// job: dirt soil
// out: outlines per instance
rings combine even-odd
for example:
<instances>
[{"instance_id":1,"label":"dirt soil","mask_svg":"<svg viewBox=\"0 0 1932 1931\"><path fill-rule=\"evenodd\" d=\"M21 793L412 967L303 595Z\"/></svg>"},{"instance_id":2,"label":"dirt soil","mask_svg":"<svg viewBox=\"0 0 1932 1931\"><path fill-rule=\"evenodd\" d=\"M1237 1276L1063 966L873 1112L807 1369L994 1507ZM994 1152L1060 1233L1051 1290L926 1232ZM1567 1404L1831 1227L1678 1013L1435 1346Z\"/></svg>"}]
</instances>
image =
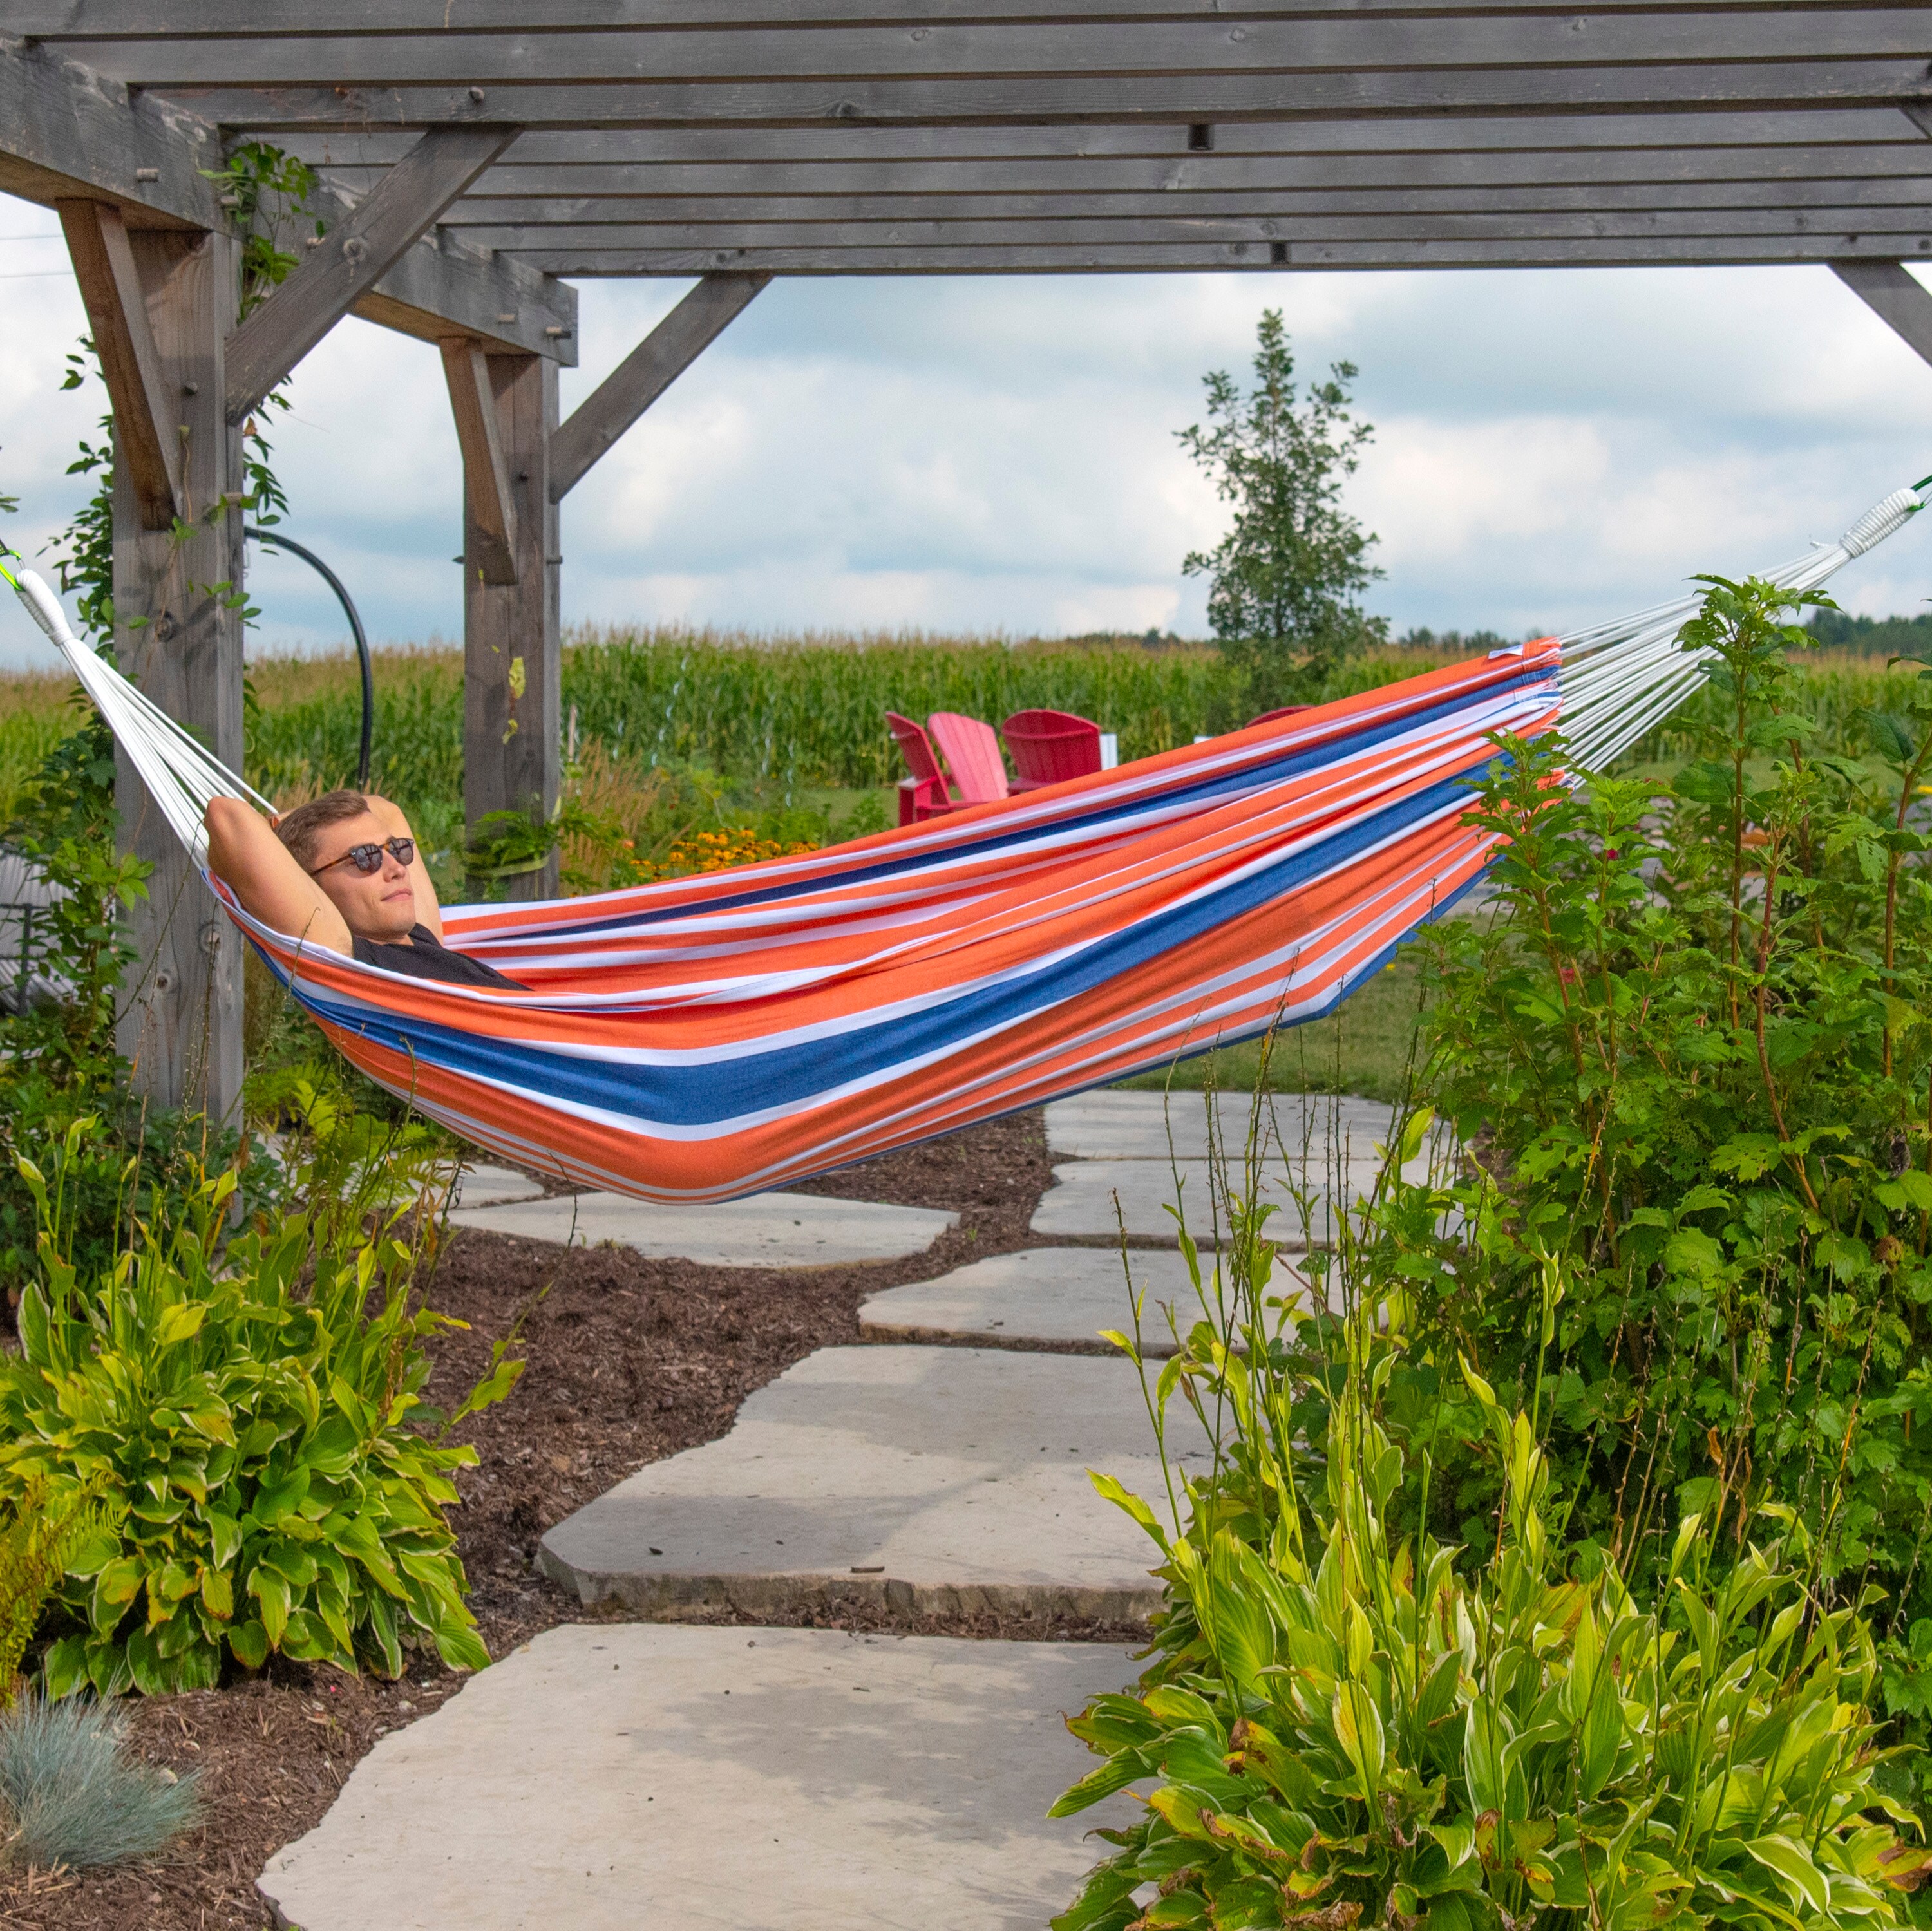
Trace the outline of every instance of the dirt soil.
<instances>
[{"instance_id":1,"label":"dirt soil","mask_svg":"<svg viewBox=\"0 0 1932 1931\"><path fill-rule=\"evenodd\" d=\"M722 1435L746 1396L819 1347L856 1341L859 1302L880 1288L938 1276L973 1259L1028 1245L1027 1222L1052 1176L1041 1115L1030 1111L886 1156L800 1190L955 1210L961 1223L924 1255L901 1263L794 1272L709 1268L614 1249L574 1249L464 1231L446 1249L429 1292L432 1304L472 1324L440 1346L428 1399L449 1405L487 1366L490 1343L522 1318L528 1367L512 1396L466 1429L482 1461L460 1477L459 1542L482 1633L494 1656L562 1621L597 1619L533 1570L536 1541L550 1526L644 1465ZM382 1735L430 1712L463 1684L429 1653L395 1684L283 1663L212 1692L130 1702L129 1733L143 1756L200 1779L206 1821L159 1861L114 1872L28 1873L0 1884L0 1931L253 1931L274 1921L254 1882L270 1855L319 1822L357 1760ZM1130 1625L997 1618L904 1617L856 1603L830 1615L797 1619L845 1628L1012 1639L1132 1641L1142 1633Z\"/></svg>"}]
</instances>

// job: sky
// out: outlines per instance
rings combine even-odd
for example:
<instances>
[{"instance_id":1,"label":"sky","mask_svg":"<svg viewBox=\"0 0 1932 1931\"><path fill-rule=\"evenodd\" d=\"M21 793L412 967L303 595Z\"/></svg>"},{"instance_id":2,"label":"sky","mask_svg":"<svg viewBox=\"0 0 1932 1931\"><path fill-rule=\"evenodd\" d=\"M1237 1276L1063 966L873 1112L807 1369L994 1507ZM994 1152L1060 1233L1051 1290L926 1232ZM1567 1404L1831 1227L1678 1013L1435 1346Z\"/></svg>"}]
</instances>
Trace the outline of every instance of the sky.
<instances>
[{"instance_id":1,"label":"sky","mask_svg":"<svg viewBox=\"0 0 1932 1931\"><path fill-rule=\"evenodd\" d=\"M1246 370L1261 310L1281 307L1304 375L1354 362L1357 411L1376 430L1348 496L1386 574L1365 601L1394 626L1528 632L1598 622L1672 595L1692 571L1764 567L1834 536L1880 496L1932 472L1932 373L1824 268L783 280L772 284L580 484L563 505L566 622L693 622L770 632L876 629L1056 636L1103 628L1204 634L1204 585L1181 575L1181 558L1219 537L1226 511L1175 439L1201 418L1204 372ZM434 348L350 319L302 364L274 432L274 463L291 501L287 531L322 553L350 585L373 639L400 641L460 635L460 463ZM51 213L0 195L0 490L21 500L0 532L32 558L85 493L65 467L104 405L98 387L62 393L60 377L84 319ZM580 367L562 376L566 413L680 297L682 282L582 283ZM250 549L256 651L332 647L344 634L332 602L302 565ZM1932 594L1932 529L1910 528L1834 584L1846 607L1874 615L1921 611ZM0 665L40 661L47 649L21 620L0 619Z\"/></svg>"}]
</instances>

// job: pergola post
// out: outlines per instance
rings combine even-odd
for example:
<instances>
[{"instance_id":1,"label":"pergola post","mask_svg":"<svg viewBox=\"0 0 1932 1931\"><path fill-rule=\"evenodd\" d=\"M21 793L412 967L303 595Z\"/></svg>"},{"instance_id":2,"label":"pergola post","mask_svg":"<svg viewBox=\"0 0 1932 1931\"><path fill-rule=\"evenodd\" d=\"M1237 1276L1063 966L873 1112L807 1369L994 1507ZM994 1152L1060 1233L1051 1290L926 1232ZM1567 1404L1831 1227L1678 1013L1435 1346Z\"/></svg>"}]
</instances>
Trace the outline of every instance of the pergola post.
<instances>
[{"instance_id":1,"label":"pergola post","mask_svg":"<svg viewBox=\"0 0 1932 1931\"><path fill-rule=\"evenodd\" d=\"M464 811L470 827L492 811L518 811L542 823L556 808L560 780L560 631L559 515L550 487L550 444L560 414L557 364L548 356L481 353L467 344L446 343L443 350L464 457ZM556 895L559 860L553 852L540 867L505 881L512 898L533 899Z\"/></svg>"},{"instance_id":2,"label":"pergola post","mask_svg":"<svg viewBox=\"0 0 1932 1931\"><path fill-rule=\"evenodd\" d=\"M145 310L124 313L122 332L148 352L147 391L168 408L158 427L173 445L179 494L177 519L156 517L154 478L138 474L118 397L113 505L115 641L122 667L161 709L194 731L221 761L238 770L243 758L242 430L225 416L224 349L238 305L238 244L224 235L140 230L124 237ZM118 1032L119 1049L134 1064L136 1088L158 1107L191 1107L222 1125L235 1121L242 1082L243 943L152 803L125 752L116 753L121 847L151 864L146 894L130 916L139 963ZM98 276L90 288L90 311L103 292Z\"/></svg>"}]
</instances>

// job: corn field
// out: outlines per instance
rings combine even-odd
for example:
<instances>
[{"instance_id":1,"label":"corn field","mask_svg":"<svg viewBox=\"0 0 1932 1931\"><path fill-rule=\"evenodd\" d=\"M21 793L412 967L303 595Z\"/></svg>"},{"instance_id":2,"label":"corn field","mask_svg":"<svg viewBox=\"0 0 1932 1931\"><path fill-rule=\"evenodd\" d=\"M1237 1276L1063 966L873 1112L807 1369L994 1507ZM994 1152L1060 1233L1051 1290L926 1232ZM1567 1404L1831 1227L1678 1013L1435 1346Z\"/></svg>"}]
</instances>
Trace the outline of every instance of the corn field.
<instances>
[{"instance_id":1,"label":"corn field","mask_svg":"<svg viewBox=\"0 0 1932 1931\"><path fill-rule=\"evenodd\" d=\"M566 649L562 679L566 714L574 706L580 740L641 777L654 769L701 768L764 789L885 787L904 774L884 718L889 709L921 719L935 709L956 710L996 723L1016 709L1042 706L1078 712L1118 733L1124 760L1151 754L1242 720L1220 657L1207 646L1033 642L916 636L760 639L730 634L661 631L580 634ZM353 779L360 706L353 659L338 658L261 660L250 671L246 770L251 783L286 803ZM461 657L454 649L400 648L377 652L372 783L410 808L459 824L463 776ZM1865 748L1858 713L1899 705L1907 681L1870 657L1831 651L1807 659L1801 673L1821 728L1820 747L1856 752ZM8 815L19 788L74 719L63 676L40 673L0 679L0 820ZM1671 763L1692 754L1700 724L1716 721L1719 698L1704 691L1634 748L1632 763ZM1414 649L1388 649L1351 666L1350 689L1379 685L1435 667L1436 657Z\"/></svg>"}]
</instances>

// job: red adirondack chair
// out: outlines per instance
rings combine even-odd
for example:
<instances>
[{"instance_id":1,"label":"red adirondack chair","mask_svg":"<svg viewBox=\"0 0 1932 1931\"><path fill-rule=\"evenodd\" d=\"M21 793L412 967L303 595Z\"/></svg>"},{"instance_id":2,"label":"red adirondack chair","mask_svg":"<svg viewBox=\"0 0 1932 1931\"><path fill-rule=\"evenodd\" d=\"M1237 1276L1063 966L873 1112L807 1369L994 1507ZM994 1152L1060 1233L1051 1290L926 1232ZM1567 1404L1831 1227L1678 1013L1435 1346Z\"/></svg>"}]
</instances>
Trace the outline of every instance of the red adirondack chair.
<instances>
[{"instance_id":1,"label":"red adirondack chair","mask_svg":"<svg viewBox=\"0 0 1932 1931\"><path fill-rule=\"evenodd\" d=\"M997 735L990 724L964 715L942 712L930 715L927 727L946 763L962 805L1003 799L1009 795L1009 782Z\"/></svg>"},{"instance_id":2,"label":"red adirondack chair","mask_svg":"<svg viewBox=\"0 0 1932 1931\"><path fill-rule=\"evenodd\" d=\"M1082 717L1052 709L1035 709L1016 712L1006 718L1000 728L1017 773L1010 787L1014 793L1021 793L1100 771L1102 767L1100 727Z\"/></svg>"},{"instance_id":3,"label":"red adirondack chair","mask_svg":"<svg viewBox=\"0 0 1932 1931\"><path fill-rule=\"evenodd\" d=\"M912 719L889 712L886 715L889 728L903 756L910 775L901 781L898 788L898 823L904 826L945 813L955 807L946 779L922 727Z\"/></svg>"}]
</instances>

